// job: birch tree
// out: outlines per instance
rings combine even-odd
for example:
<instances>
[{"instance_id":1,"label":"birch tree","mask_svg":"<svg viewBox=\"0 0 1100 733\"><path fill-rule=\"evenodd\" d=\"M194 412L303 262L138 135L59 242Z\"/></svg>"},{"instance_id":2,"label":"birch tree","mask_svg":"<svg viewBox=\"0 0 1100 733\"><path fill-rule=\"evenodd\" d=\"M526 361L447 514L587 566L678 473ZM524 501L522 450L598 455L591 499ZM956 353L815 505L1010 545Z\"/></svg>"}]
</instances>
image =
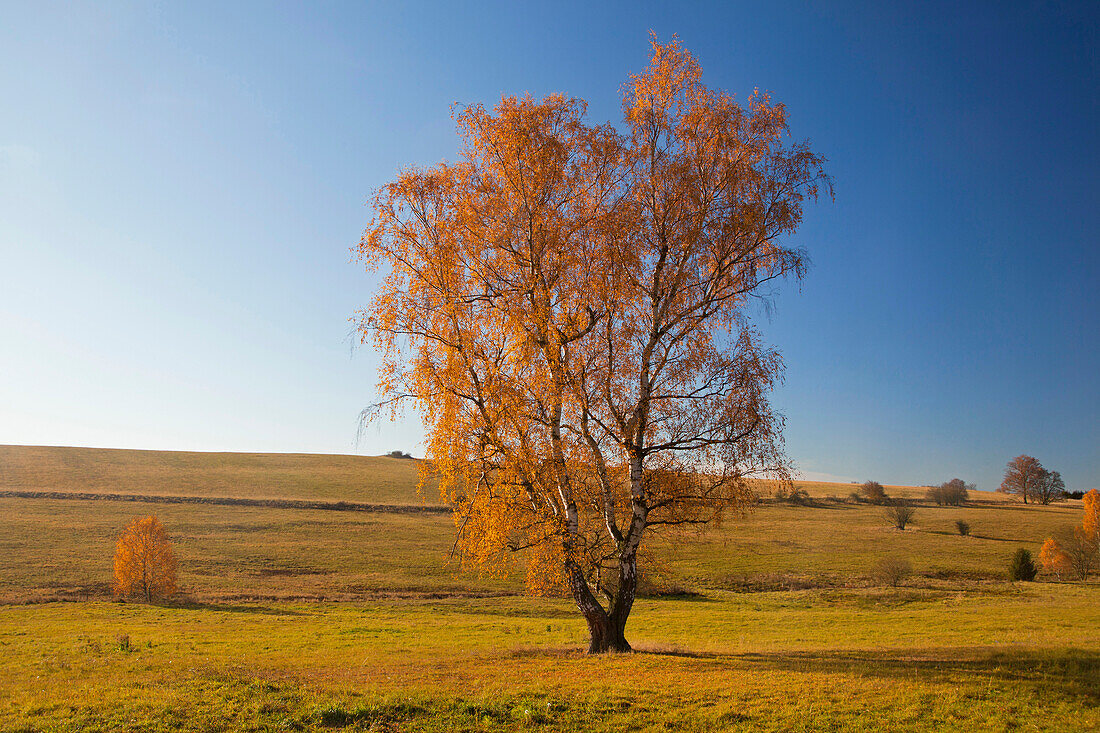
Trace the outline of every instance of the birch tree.
<instances>
[{"instance_id":1,"label":"birch tree","mask_svg":"<svg viewBox=\"0 0 1100 733\"><path fill-rule=\"evenodd\" d=\"M154 515L142 518L135 518L129 522L117 540L114 561L114 593L121 597L140 595L148 602L170 597L177 592L177 572L176 557L163 525Z\"/></svg>"},{"instance_id":2,"label":"birch tree","mask_svg":"<svg viewBox=\"0 0 1100 733\"><path fill-rule=\"evenodd\" d=\"M803 201L832 191L821 159L804 143L790 143L785 107L756 92L741 106L729 95L703 86L696 60L678 45L653 42L650 66L623 85L623 126L587 123L585 102L564 97L504 97L492 112L474 105L455 114L463 151L460 160L426 169L409 169L374 195L371 221L357 250L363 263L384 273L382 284L357 320L361 334L384 354L375 415L411 402L424 420L431 466L455 512L457 553L466 565L499 570L507 554L524 551L531 591L567 590L588 624L591 652L630 649L624 630L637 593L639 554L648 533L664 527L711 522L752 502L751 478L790 479L782 445L782 421L767 400L782 374L782 357L762 342L749 317L749 306L782 277L802 278L806 257L783 242L801 222Z\"/></svg>"}]
</instances>

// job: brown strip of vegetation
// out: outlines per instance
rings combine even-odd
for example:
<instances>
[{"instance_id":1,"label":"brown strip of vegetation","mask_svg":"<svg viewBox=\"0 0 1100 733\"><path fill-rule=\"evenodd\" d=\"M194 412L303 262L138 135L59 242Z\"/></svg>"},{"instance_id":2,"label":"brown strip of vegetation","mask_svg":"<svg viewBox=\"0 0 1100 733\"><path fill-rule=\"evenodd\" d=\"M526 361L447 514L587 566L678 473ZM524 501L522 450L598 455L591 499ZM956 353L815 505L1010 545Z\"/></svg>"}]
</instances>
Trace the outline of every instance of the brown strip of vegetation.
<instances>
[{"instance_id":1,"label":"brown strip of vegetation","mask_svg":"<svg viewBox=\"0 0 1100 733\"><path fill-rule=\"evenodd\" d=\"M203 504L266 507L273 508L395 513L419 513L442 514L452 511L448 506L373 504L340 501L334 502L280 499L255 499L249 498L122 494L104 493L48 491L0 490L0 497L46 499L120 501L182 504Z\"/></svg>"}]
</instances>

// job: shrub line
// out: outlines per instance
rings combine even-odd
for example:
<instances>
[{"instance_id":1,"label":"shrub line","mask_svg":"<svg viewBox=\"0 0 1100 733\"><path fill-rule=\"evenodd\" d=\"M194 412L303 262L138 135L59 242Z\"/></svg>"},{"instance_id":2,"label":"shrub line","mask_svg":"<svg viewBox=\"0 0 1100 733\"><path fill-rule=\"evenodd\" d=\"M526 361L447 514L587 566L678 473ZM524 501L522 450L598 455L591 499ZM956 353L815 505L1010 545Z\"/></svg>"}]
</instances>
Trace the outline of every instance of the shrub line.
<instances>
[{"instance_id":1,"label":"shrub line","mask_svg":"<svg viewBox=\"0 0 1100 733\"><path fill-rule=\"evenodd\" d=\"M0 498L21 498L44 499L121 501L178 504L202 504L293 509L316 509L320 510L392 513L420 513L443 514L452 512L449 506L370 504L341 501L334 502L282 499L261 499L172 495L150 495L49 491L0 490Z\"/></svg>"}]
</instances>

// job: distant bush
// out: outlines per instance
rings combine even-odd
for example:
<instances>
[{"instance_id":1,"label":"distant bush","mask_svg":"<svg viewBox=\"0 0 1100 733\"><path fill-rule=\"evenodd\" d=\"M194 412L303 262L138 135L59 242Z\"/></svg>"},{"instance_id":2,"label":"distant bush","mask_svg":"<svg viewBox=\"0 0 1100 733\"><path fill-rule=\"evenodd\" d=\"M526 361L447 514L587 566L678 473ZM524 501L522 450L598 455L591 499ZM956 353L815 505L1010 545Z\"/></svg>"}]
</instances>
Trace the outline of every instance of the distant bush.
<instances>
[{"instance_id":1,"label":"distant bush","mask_svg":"<svg viewBox=\"0 0 1100 733\"><path fill-rule=\"evenodd\" d=\"M395 450L386 454L387 457L405 459L413 459L412 455L399 450Z\"/></svg>"},{"instance_id":2,"label":"distant bush","mask_svg":"<svg viewBox=\"0 0 1100 733\"><path fill-rule=\"evenodd\" d=\"M1013 581L1033 581L1037 574L1038 570L1032 558L1031 552L1024 548L1019 548L1011 559L1008 572L1009 579Z\"/></svg>"},{"instance_id":3,"label":"distant bush","mask_svg":"<svg viewBox=\"0 0 1100 733\"><path fill-rule=\"evenodd\" d=\"M812 500L806 490L797 488L792 485L781 487L775 491L775 499L778 501L801 506L808 506L812 504Z\"/></svg>"},{"instance_id":4,"label":"distant bush","mask_svg":"<svg viewBox=\"0 0 1100 733\"><path fill-rule=\"evenodd\" d=\"M884 513L885 519L899 530L904 530L908 524L913 518L916 512L916 508L901 499L888 500Z\"/></svg>"},{"instance_id":5,"label":"distant bush","mask_svg":"<svg viewBox=\"0 0 1100 733\"><path fill-rule=\"evenodd\" d=\"M968 536L970 533L970 525L966 521L962 520L956 520L955 524L959 535L964 536Z\"/></svg>"},{"instance_id":6,"label":"distant bush","mask_svg":"<svg viewBox=\"0 0 1100 733\"><path fill-rule=\"evenodd\" d=\"M912 567L910 563L907 559L895 557L887 557L880 560L876 565L873 571L874 578L880 582L891 586L896 587L909 577L912 573Z\"/></svg>"},{"instance_id":7,"label":"distant bush","mask_svg":"<svg viewBox=\"0 0 1100 733\"><path fill-rule=\"evenodd\" d=\"M926 493L926 498L938 505L951 506L960 506L968 500L968 492L975 489L975 484L966 484L963 480L956 478L935 487L930 487Z\"/></svg>"},{"instance_id":8,"label":"distant bush","mask_svg":"<svg viewBox=\"0 0 1100 733\"><path fill-rule=\"evenodd\" d=\"M876 481L868 481L860 486L860 495L872 503L882 505L888 497L887 496L883 486Z\"/></svg>"}]
</instances>

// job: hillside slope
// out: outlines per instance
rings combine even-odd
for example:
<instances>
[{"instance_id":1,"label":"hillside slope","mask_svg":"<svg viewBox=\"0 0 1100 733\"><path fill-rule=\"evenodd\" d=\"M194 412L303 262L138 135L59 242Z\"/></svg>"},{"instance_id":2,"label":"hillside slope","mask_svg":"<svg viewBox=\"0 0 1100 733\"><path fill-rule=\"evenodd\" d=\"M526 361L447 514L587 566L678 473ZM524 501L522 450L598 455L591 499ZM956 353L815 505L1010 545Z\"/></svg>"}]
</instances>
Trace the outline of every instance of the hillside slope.
<instances>
[{"instance_id":1,"label":"hillside slope","mask_svg":"<svg viewBox=\"0 0 1100 733\"><path fill-rule=\"evenodd\" d=\"M442 504L433 482L420 495L417 490L421 461L388 457L327 454L196 452L69 447L0 445L0 490L66 492L168 496L190 496L356 502L380 504ZM814 498L847 497L858 485L810 481L796 481L796 485ZM923 497L924 487L886 485L891 496ZM776 486L761 480L757 486L761 497L771 497Z\"/></svg>"},{"instance_id":2,"label":"hillside slope","mask_svg":"<svg viewBox=\"0 0 1100 733\"><path fill-rule=\"evenodd\" d=\"M155 495L173 495L437 505L441 503L433 485L418 496L417 487L420 460L344 455L185 452L63 447L0 445L0 489Z\"/></svg>"}]
</instances>

